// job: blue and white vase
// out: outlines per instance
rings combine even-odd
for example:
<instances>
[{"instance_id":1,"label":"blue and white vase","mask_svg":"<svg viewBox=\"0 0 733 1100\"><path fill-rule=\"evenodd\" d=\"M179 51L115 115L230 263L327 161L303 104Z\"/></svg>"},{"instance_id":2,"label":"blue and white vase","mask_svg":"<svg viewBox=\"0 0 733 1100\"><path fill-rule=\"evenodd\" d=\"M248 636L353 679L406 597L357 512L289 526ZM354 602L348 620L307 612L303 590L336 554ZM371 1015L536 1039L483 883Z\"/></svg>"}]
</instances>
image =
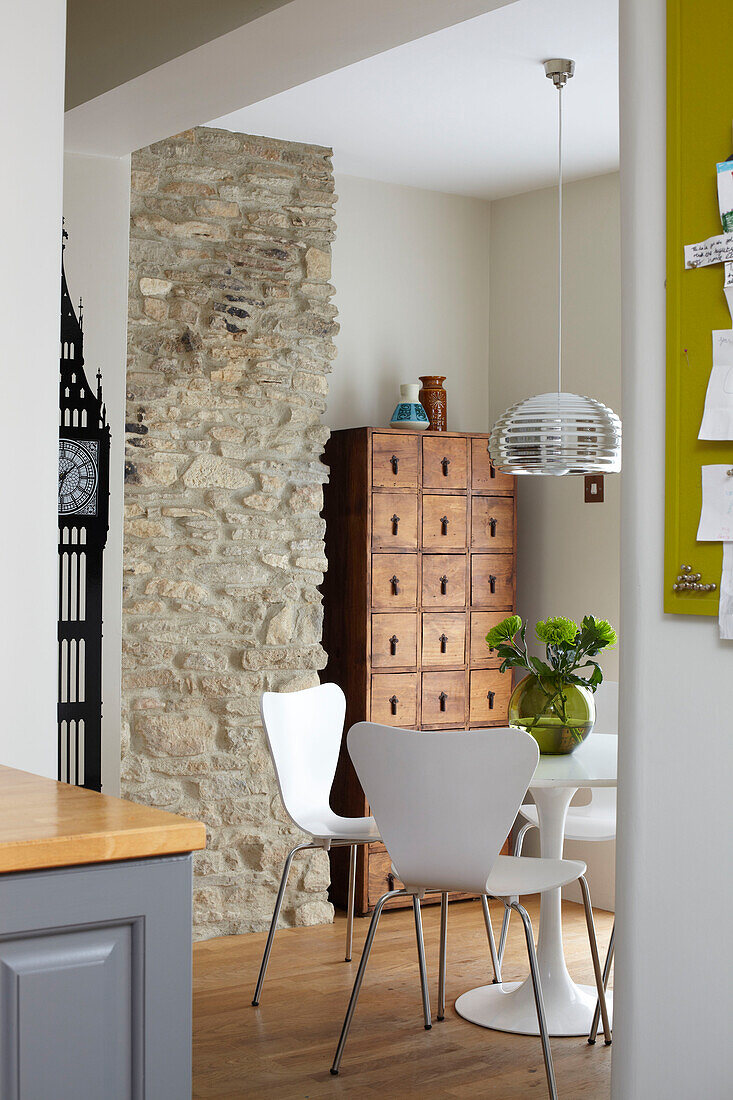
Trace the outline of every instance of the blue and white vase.
<instances>
[{"instance_id":1,"label":"blue and white vase","mask_svg":"<svg viewBox=\"0 0 733 1100\"><path fill-rule=\"evenodd\" d=\"M395 409L390 422L390 427L411 430L426 430L429 426L429 420L424 408L418 399L419 389L419 384L401 384L400 389L400 400Z\"/></svg>"}]
</instances>

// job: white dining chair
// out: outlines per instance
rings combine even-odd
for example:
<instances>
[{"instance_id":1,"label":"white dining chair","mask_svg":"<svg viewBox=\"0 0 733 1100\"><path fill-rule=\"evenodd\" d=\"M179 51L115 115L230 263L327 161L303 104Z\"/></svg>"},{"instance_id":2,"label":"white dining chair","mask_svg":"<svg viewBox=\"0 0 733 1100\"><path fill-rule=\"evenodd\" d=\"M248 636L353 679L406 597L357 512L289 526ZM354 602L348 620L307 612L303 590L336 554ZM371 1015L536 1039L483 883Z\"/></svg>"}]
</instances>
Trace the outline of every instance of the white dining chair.
<instances>
[{"instance_id":1,"label":"white dining chair","mask_svg":"<svg viewBox=\"0 0 733 1100\"><path fill-rule=\"evenodd\" d=\"M329 799L340 750L346 707L345 695L336 684L326 683L308 689L287 693L265 692L261 698L261 715L284 808L294 825L311 839L292 848L286 858L252 1004L259 1003L291 865L296 852L311 849L329 850L333 846L350 846L350 861L347 912L346 962L351 961L352 950L357 848L381 840L373 817L346 818L332 812Z\"/></svg>"},{"instance_id":2,"label":"white dining chair","mask_svg":"<svg viewBox=\"0 0 733 1100\"><path fill-rule=\"evenodd\" d=\"M584 876L585 864L575 861L498 855L539 760L538 744L524 731L504 728L463 732L424 733L360 722L350 729L347 740L350 756L393 861L395 871L405 886L385 893L375 906L330 1073L338 1073L382 909L388 900L399 895L412 896L416 930L425 1029L432 1027L419 902L426 893L439 892L442 896L439 996L444 999L447 940L447 895L454 890L482 895L501 901L518 912L523 922L550 1098L556 1099L557 1093L530 916L516 896L560 887L576 880L580 880L599 999L602 985L589 891Z\"/></svg>"}]
</instances>

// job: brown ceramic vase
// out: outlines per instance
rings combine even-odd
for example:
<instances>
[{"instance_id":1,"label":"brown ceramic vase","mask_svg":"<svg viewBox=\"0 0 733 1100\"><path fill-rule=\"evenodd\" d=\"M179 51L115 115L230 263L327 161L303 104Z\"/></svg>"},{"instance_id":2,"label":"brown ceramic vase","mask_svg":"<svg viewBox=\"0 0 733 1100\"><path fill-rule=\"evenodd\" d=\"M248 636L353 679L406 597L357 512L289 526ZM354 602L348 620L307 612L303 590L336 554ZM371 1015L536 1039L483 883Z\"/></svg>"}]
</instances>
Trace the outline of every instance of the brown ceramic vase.
<instances>
[{"instance_id":1,"label":"brown ceramic vase","mask_svg":"<svg viewBox=\"0 0 733 1100\"><path fill-rule=\"evenodd\" d=\"M419 399L429 418L429 431L447 431L447 396L443 386L446 376L419 376L422 384L419 394Z\"/></svg>"}]
</instances>

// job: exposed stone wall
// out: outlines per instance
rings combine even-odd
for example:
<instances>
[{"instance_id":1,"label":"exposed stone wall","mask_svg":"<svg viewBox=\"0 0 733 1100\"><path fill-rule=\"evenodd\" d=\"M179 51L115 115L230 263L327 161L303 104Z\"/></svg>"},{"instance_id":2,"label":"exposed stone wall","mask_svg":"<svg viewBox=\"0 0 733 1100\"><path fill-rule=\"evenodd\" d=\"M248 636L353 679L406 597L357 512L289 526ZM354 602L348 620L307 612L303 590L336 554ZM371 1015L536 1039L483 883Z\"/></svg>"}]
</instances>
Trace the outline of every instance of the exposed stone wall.
<instances>
[{"instance_id":1,"label":"exposed stone wall","mask_svg":"<svg viewBox=\"0 0 733 1100\"><path fill-rule=\"evenodd\" d=\"M336 309L330 304L330 243L335 234L331 150L199 128L135 153L132 159L123 657L123 709L126 725L122 766L123 796L203 819L208 829L208 850L195 857L195 929L199 938L262 929L268 922L285 853L297 836L282 807L259 719L259 694L266 689L286 690L313 685L322 666L320 584L325 567L321 490L328 471L319 461L328 433L320 423L333 358ZM288 924L312 924L330 920L327 856L310 852L296 860L282 918Z\"/></svg>"}]
</instances>

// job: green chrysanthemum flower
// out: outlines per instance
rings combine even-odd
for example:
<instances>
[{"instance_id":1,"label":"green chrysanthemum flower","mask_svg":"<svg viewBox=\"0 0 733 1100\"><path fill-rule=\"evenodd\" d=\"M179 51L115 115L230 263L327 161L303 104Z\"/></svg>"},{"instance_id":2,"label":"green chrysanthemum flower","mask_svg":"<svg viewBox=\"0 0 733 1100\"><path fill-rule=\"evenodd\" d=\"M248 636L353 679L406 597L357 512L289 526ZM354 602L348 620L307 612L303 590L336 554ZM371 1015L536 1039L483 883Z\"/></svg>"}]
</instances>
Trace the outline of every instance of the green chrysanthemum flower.
<instances>
[{"instance_id":1,"label":"green chrysanthemum flower","mask_svg":"<svg viewBox=\"0 0 733 1100\"><path fill-rule=\"evenodd\" d=\"M492 649L496 648L501 644L509 641L521 630L522 624L522 620L520 616L514 615L506 618L491 629L486 636L486 644Z\"/></svg>"},{"instance_id":2,"label":"green chrysanthemum flower","mask_svg":"<svg viewBox=\"0 0 733 1100\"><path fill-rule=\"evenodd\" d=\"M536 634L538 639L547 645L572 644L575 640L578 630L577 624L571 619L564 617L555 617L536 623Z\"/></svg>"},{"instance_id":3,"label":"green chrysanthemum flower","mask_svg":"<svg viewBox=\"0 0 733 1100\"><path fill-rule=\"evenodd\" d=\"M596 620L595 623L598 639L603 642L605 646L612 647L616 645L618 639L616 632L607 620Z\"/></svg>"}]
</instances>

